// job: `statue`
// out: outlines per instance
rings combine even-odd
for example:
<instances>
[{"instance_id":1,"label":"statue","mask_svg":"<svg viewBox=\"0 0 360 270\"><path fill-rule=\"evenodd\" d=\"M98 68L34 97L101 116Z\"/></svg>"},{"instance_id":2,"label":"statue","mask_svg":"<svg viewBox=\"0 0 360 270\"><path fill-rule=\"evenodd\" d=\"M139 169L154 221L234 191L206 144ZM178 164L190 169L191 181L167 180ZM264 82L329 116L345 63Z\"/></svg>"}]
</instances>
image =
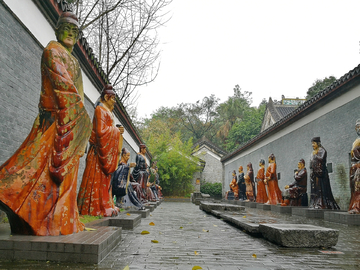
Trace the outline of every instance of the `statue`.
<instances>
[{"instance_id":1,"label":"statue","mask_svg":"<svg viewBox=\"0 0 360 270\"><path fill-rule=\"evenodd\" d=\"M312 142L313 151L312 153L310 163L311 175L310 173L311 185L311 193L310 204L309 208L320 209L334 209L332 210L340 209L333 197L331 189L330 182L326 165L327 152L322 146L320 141L320 137L315 137L311 140Z\"/></svg>"},{"instance_id":2,"label":"statue","mask_svg":"<svg viewBox=\"0 0 360 270\"><path fill-rule=\"evenodd\" d=\"M285 206L308 206L308 199L306 191L307 191L307 172L305 166L305 162L302 158L298 163L298 168L294 173L294 177L295 181L291 184L285 186L284 196L284 200L282 204L280 205Z\"/></svg>"},{"instance_id":3,"label":"statue","mask_svg":"<svg viewBox=\"0 0 360 270\"><path fill-rule=\"evenodd\" d=\"M140 210L145 209L142 203L138 200L132 184L139 185L138 183L131 183L130 180L131 179L130 168L133 168L135 165L135 163L131 163L128 166L128 161L130 157L130 152L126 148L122 148L121 157L117 170L112 174L112 194L116 196L117 202L121 203L120 204L121 208L128 208L134 207Z\"/></svg>"},{"instance_id":4,"label":"statue","mask_svg":"<svg viewBox=\"0 0 360 270\"><path fill-rule=\"evenodd\" d=\"M254 179L253 172L252 163L249 163L247 166L247 172L244 178L245 178L246 190L246 196L248 201L255 202L256 198L255 197L255 192Z\"/></svg>"},{"instance_id":5,"label":"statue","mask_svg":"<svg viewBox=\"0 0 360 270\"><path fill-rule=\"evenodd\" d=\"M155 185L157 193L158 198L161 199L163 198L162 192L161 191L162 189L160 185L160 180L158 171L158 167L156 165L155 167Z\"/></svg>"},{"instance_id":6,"label":"statue","mask_svg":"<svg viewBox=\"0 0 360 270\"><path fill-rule=\"evenodd\" d=\"M239 199L241 200L245 200L247 199L246 194L246 187L244 175L243 168L241 165L238 170L239 172L238 179L239 195Z\"/></svg>"},{"instance_id":7,"label":"statue","mask_svg":"<svg viewBox=\"0 0 360 270\"><path fill-rule=\"evenodd\" d=\"M136 165L132 173L133 178L136 182L140 184L140 188L141 189L137 190L137 195L139 199L143 202L147 202L146 195L147 182L148 180L149 174L147 170L148 166L146 162L146 145L144 144L140 144L139 151L139 153L137 153L136 160Z\"/></svg>"},{"instance_id":8,"label":"statue","mask_svg":"<svg viewBox=\"0 0 360 270\"><path fill-rule=\"evenodd\" d=\"M275 205L282 202L282 195L281 191L278 186L278 182L276 170L276 162L274 154L271 154L268 159L269 163L266 173L266 176L264 181L267 186L268 192L268 201L265 203L267 204Z\"/></svg>"},{"instance_id":9,"label":"statue","mask_svg":"<svg viewBox=\"0 0 360 270\"><path fill-rule=\"evenodd\" d=\"M358 137L354 142L352 147L351 154L351 159L352 165L350 169L350 180L351 198L348 212L351 214L360 214L360 119L356 120L356 125L355 129L357 133Z\"/></svg>"},{"instance_id":10,"label":"statue","mask_svg":"<svg viewBox=\"0 0 360 270\"><path fill-rule=\"evenodd\" d=\"M226 194L226 199L228 199L229 192L232 192L233 192L234 196L234 197L237 201L239 197L239 188L237 183L237 179L235 169L232 174L232 180L229 186L230 187L230 191L229 190Z\"/></svg>"},{"instance_id":11,"label":"statue","mask_svg":"<svg viewBox=\"0 0 360 270\"><path fill-rule=\"evenodd\" d=\"M103 216L107 217L118 215L118 210L114 204L111 186L111 175L117 168L119 162L123 141L123 136L124 128L115 126L113 110L116 102L115 93L111 85L106 85L103 89L101 95L100 100L95 109L93 121L93 127L90 139L90 147L86 161L86 167L83 176L77 200L80 215Z\"/></svg>"},{"instance_id":12,"label":"statue","mask_svg":"<svg viewBox=\"0 0 360 270\"><path fill-rule=\"evenodd\" d=\"M84 155L87 142L91 132L91 121L84 106L84 97L81 70L78 62L71 53L78 38L79 26L77 16L70 12L64 12L60 16L55 30L57 41L50 41L43 52L41 62L41 89L39 105L39 113L28 136L16 152L0 168L0 209L7 213L13 234L46 235L67 235L84 230L84 224L80 222L76 202L77 177L80 157Z\"/></svg>"},{"instance_id":13,"label":"statue","mask_svg":"<svg viewBox=\"0 0 360 270\"><path fill-rule=\"evenodd\" d=\"M256 177L257 187L257 193L256 202L259 203L265 203L268 201L268 197L266 191L265 182L264 184L265 172L265 162L262 158L259 162L259 169Z\"/></svg>"}]
</instances>

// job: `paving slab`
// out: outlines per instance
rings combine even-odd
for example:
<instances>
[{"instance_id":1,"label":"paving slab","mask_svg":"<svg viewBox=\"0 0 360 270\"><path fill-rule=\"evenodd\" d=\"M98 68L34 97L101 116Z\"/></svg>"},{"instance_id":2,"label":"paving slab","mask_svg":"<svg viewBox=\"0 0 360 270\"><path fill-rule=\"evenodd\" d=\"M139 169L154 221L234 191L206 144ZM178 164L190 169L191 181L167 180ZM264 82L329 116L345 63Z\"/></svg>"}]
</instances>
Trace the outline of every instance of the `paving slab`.
<instances>
[{"instance_id":1,"label":"paving slab","mask_svg":"<svg viewBox=\"0 0 360 270\"><path fill-rule=\"evenodd\" d=\"M343 211L339 212L335 211L326 211L324 214L324 220L332 222L345 224L349 225L353 225L360 226L360 215L358 214L350 214L347 212Z\"/></svg>"},{"instance_id":2,"label":"paving slab","mask_svg":"<svg viewBox=\"0 0 360 270\"><path fill-rule=\"evenodd\" d=\"M137 214L141 215L142 218L147 218L150 214L150 209L146 209L142 210L133 210L127 211L131 214Z\"/></svg>"},{"instance_id":3,"label":"paving slab","mask_svg":"<svg viewBox=\"0 0 360 270\"><path fill-rule=\"evenodd\" d=\"M260 224L259 229L263 237L269 241L281 246L287 247L298 248L302 248L323 247L328 248L336 245L338 241L339 231L337 230L306 224Z\"/></svg>"},{"instance_id":4,"label":"paving slab","mask_svg":"<svg viewBox=\"0 0 360 270\"><path fill-rule=\"evenodd\" d=\"M230 204L220 203L215 203L202 201L200 205L200 209L205 211L210 212L211 210L230 211L242 211L246 209L242 206Z\"/></svg>"},{"instance_id":5,"label":"paving slab","mask_svg":"<svg viewBox=\"0 0 360 270\"><path fill-rule=\"evenodd\" d=\"M10 235L10 229L1 231L0 238L0 259L13 260L25 260L48 261L64 262L85 263L100 263L111 251L114 247L120 243L122 229L117 227L101 226L91 226L94 231L85 231L70 235L58 236L34 236Z\"/></svg>"}]
</instances>

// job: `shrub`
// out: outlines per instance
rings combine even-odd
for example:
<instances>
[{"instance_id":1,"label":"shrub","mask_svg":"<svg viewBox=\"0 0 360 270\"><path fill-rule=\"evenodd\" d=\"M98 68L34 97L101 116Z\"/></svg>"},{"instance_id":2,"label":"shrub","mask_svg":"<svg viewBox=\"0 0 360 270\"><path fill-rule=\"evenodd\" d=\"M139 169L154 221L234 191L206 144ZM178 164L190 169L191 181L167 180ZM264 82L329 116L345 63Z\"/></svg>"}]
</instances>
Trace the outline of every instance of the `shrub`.
<instances>
[{"instance_id":1,"label":"shrub","mask_svg":"<svg viewBox=\"0 0 360 270\"><path fill-rule=\"evenodd\" d=\"M221 197L222 195L222 183L216 183L202 182L200 188L201 193L209 194L212 197Z\"/></svg>"}]
</instances>

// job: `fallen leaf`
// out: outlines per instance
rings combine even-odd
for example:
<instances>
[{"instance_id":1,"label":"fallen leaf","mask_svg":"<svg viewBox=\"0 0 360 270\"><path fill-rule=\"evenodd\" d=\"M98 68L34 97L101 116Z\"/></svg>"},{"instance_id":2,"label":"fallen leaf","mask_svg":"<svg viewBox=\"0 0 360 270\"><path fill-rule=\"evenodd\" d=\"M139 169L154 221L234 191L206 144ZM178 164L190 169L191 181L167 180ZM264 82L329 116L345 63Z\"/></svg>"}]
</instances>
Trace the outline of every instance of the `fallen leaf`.
<instances>
[{"instance_id":1,"label":"fallen leaf","mask_svg":"<svg viewBox=\"0 0 360 270\"><path fill-rule=\"evenodd\" d=\"M194 251L195 256L196 255L198 255L200 254L196 251Z\"/></svg>"},{"instance_id":2,"label":"fallen leaf","mask_svg":"<svg viewBox=\"0 0 360 270\"><path fill-rule=\"evenodd\" d=\"M180 229L183 229L183 227L180 227Z\"/></svg>"},{"instance_id":3,"label":"fallen leaf","mask_svg":"<svg viewBox=\"0 0 360 270\"><path fill-rule=\"evenodd\" d=\"M130 270L130 269L128 265L122 270Z\"/></svg>"},{"instance_id":4,"label":"fallen leaf","mask_svg":"<svg viewBox=\"0 0 360 270\"><path fill-rule=\"evenodd\" d=\"M151 240L152 243L160 243L156 240Z\"/></svg>"},{"instance_id":5,"label":"fallen leaf","mask_svg":"<svg viewBox=\"0 0 360 270\"><path fill-rule=\"evenodd\" d=\"M252 255L253 258L257 258L257 255L255 254Z\"/></svg>"},{"instance_id":6,"label":"fallen leaf","mask_svg":"<svg viewBox=\"0 0 360 270\"><path fill-rule=\"evenodd\" d=\"M141 233L142 235L149 234L149 232L147 231L142 231Z\"/></svg>"},{"instance_id":7,"label":"fallen leaf","mask_svg":"<svg viewBox=\"0 0 360 270\"><path fill-rule=\"evenodd\" d=\"M93 228L89 228L85 227L85 230L88 231L95 231L97 230Z\"/></svg>"},{"instance_id":8,"label":"fallen leaf","mask_svg":"<svg viewBox=\"0 0 360 270\"><path fill-rule=\"evenodd\" d=\"M150 222L149 225L151 226L155 226L155 223L154 222Z\"/></svg>"},{"instance_id":9,"label":"fallen leaf","mask_svg":"<svg viewBox=\"0 0 360 270\"><path fill-rule=\"evenodd\" d=\"M217 225L213 225L215 227L219 227Z\"/></svg>"},{"instance_id":10,"label":"fallen leaf","mask_svg":"<svg viewBox=\"0 0 360 270\"><path fill-rule=\"evenodd\" d=\"M209 232L209 230L207 230L203 229L203 232Z\"/></svg>"},{"instance_id":11,"label":"fallen leaf","mask_svg":"<svg viewBox=\"0 0 360 270\"><path fill-rule=\"evenodd\" d=\"M246 216L243 216L243 218L246 218Z\"/></svg>"},{"instance_id":12,"label":"fallen leaf","mask_svg":"<svg viewBox=\"0 0 360 270\"><path fill-rule=\"evenodd\" d=\"M129 216L130 216L130 213L125 214Z\"/></svg>"},{"instance_id":13,"label":"fallen leaf","mask_svg":"<svg viewBox=\"0 0 360 270\"><path fill-rule=\"evenodd\" d=\"M178 242L174 241L172 242L175 244Z\"/></svg>"},{"instance_id":14,"label":"fallen leaf","mask_svg":"<svg viewBox=\"0 0 360 270\"><path fill-rule=\"evenodd\" d=\"M224 230L220 230L224 232L226 231Z\"/></svg>"},{"instance_id":15,"label":"fallen leaf","mask_svg":"<svg viewBox=\"0 0 360 270\"><path fill-rule=\"evenodd\" d=\"M203 269L203 268L199 266L195 266L191 269L194 270Z\"/></svg>"}]
</instances>

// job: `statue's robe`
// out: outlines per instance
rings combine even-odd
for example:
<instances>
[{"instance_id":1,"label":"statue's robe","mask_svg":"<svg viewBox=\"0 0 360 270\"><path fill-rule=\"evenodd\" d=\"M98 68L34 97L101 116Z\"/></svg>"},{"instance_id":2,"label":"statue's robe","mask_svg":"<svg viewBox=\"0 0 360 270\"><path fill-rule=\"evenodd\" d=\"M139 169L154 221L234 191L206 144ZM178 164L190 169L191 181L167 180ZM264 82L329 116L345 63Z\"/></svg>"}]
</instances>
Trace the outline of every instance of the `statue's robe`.
<instances>
[{"instance_id":1,"label":"statue's robe","mask_svg":"<svg viewBox=\"0 0 360 270\"><path fill-rule=\"evenodd\" d=\"M267 178L269 177L271 179L267 180L268 198L268 204L275 205L282 202L282 196L281 191L278 186L278 181L276 173L276 163L274 162L270 163L268 167L266 172L266 176Z\"/></svg>"},{"instance_id":2,"label":"statue's robe","mask_svg":"<svg viewBox=\"0 0 360 270\"><path fill-rule=\"evenodd\" d=\"M349 213L356 214L360 214L360 138L359 138L354 141L351 153L352 168L351 166L350 171L350 182L351 196L349 208Z\"/></svg>"},{"instance_id":3,"label":"statue's robe","mask_svg":"<svg viewBox=\"0 0 360 270\"><path fill-rule=\"evenodd\" d=\"M295 181L291 184L290 183L288 191L289 195L290 201L290 206L308 206L306 205L302 205L301 202L301 196L307 192L307 172L306 168L302 168L297 174L295 172L294 177Z\"/></svg>"},{"instance_id":4,"label":"statue's robe","mask_svg":"<svg viewBox=\"0 0 360 270\"><path fill-rule=\"evenodd\" d=\"M122 136L119 130L115 125L112 113L107 110L102 103L100 103L95 109L93 121L93 127L90 139L90 147L86 161L86 167L83 176L77 200L79 211L81 215L101 216L111 216L117 214L113 200L111 182L111 175L117 168L120 155L120 150L119 142L122 146Z\"/></svg>"},{"instance_id":5,"label":"statue's robe","mask_svg":"<svg viewBox=\"0 0 360 270\"><path fill-rule=\"evenodd\" d=\"M244 177L244 173L242 171L240 174L239 172L238 179L239 195L239 199L241 200L245 200L247 199L246 194L246 186Z\"/></svg>"},{"instance_id":6,"label":"statue's robe","mask_svg":"<svg viewBox=\"0 0 360 270\"><path fill-rule=\"evenodd\" d=\"M340 209L335 200L333 196L330 184L330 181L326 165L327 153L323 147L319 147L318 151L315 155L314 152L311 156L310 166L311 170L310 178L311 180L311 195L309 208L320 209L331 209L336 210Z\"/></svg>"},{"instance_id":7,"label":"statue's robe","mask_svg":"<svg viewBox=\"0 0 360 270\"><path fill-rule=\"evenodd\" d=\"M264 176L265 169L262 167L259 168L256 178L257 184L257 193L256 202L261 203L265 203L268 201L268 197L266 191L266 189L264 181L265 175Z\"/></svg>"},{"instance_id":8,"label":"statue's robe","mask_svg":"<svg viewBox=\"0 0 360 270\"><path fill-rule=\"evenodd\" d=\"M0 208L7 213L11 227L13 233L22 234L45 235L65 235L84 230L84 224L80 222L76 202L77 177L78 173L79 159L84 153L91 131L91 122L83 102L84 98L81 71L77 61L59 42L51 41L44 50L41 61L41 75L42 83L39 106L39 113L34 122L31 132L16 152L0 168Z\"/></svg>"}]
</instances>

